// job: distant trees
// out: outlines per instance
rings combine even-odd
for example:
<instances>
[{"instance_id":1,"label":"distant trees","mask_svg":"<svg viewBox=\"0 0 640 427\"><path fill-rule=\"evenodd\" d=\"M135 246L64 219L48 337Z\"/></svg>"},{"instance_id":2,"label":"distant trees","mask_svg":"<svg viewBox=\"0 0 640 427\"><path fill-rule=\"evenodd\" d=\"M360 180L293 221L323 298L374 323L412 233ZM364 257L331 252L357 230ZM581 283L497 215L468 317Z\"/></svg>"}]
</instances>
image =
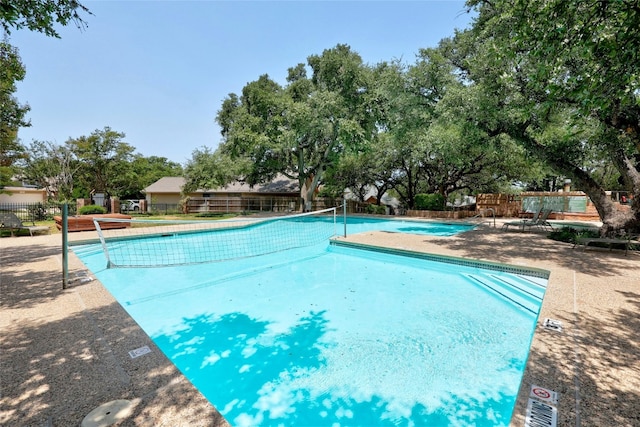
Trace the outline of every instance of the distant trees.
<instances>
[{"instance_id":1,"label":"distant trees","mask_svg":"<svg viewBox=\"0 0 640 427\"><path fill-rule=\"evenodd\" d=\"M381 104L377 125L379 130L377 141L372 150L375 154L377 169L385 171L386 177L379 176L375 179L379 182L386 182L388 187L394 190L407 207L414 207L416 193L437 193L446 198L456 192L496 191L506 186L518 176L522 176L522 165L527 163L520 150L508 139L492 138L476 126L473 108L477 94L457 77L451 63L447 61L440 49L421 49L414 64L406 66L396 63L378 65L376 75L378 99Z\"/></svg>"},{"instance_id":2,"label":"distant trees","mask_svg":"<svg viewBox=\"0 0 640 427\"><path fill-rule=\"evenodd\" d=\"M122 140L126 134L114 131L108 127L101 130L96 130L89 135L70 139L65 144L74 155L82 166L78 171L77 178L92 190L113 195L119 195L126 186L129 165L135 148Z\"/></svg>"},{"instance_id":3,"label":"distant trees","mask_svg":"<svg viewBox=\"0 0 640 427\"><path fill-rule=\"evenodd\" d=\"M468 104L475 95L454 73L454 67L438 49L422 49L414 65L407 65L396 62L367 65L346 45L339 45L320 54L309 56L306 67L303 63L289 69L286 86L281 86L265 75L243 87L241 96L229 94L216 118L222 129L223 142L216 151L196 151L187 169L187 187L209 188L236 179L243 179L250 184L267 181L279 173L299 181L302 200L311 201L321 184L325 195L340 196L347 187L361 197L373 188L379 199L388 191L393 191L407 207L413 207L415 195L421 192L438 193L446 197L457 191L480 191L487 188L495 189L522 175L522 165L529 164L520 148L507 138L493 138L476 127L472 118L473 110ZM469 110L453 112L461 104Z\"/></svg>"},{"instance_id":4,"label":"distant trees","mask_svg":"<svg viewBox=\"0 0 640 427\"><path fill-rule=\"evenodd\" d=\"M34 141L27 150L28 154L21 163L23 177L27 180L47 189L51 197L61 200L69 200L74 198L89 197L91 191L102 192L119 197L141 197L141 190L163 176L179 176L183 173L181 165L158 156L147 157L134 153L134 147L123 141L125 134L106 127L100 130L96 130L89 135L69 139L62 147L48 142Z\"/></svg>"},{"instance_id":5,"label":"distant trees","mask_svg":"<svg viewBox=\"0 0 640 427\"><path fill-rule=\"evenodd\" d=\"M83 166L75 158L68 146L58 146L49 142L33 141L26 152L30 153L23 159L21 174L24 179L29 182L47 190L48 198L64 201L73 199L75 194L82 188L81 184L77 183L75 178L77 171ZM83 192L88 195L88 190Z\"/></svg>"},{"instance_id":6,"label":"distant trees","mask_svg":"<svg viewBox=\"0 0 640 427\"><path fill-rule=\"evenodd\" d=\"M6 38L0 42L0 192L3 187L9 185L15 172L14 163L24 156L24 150L17 137L19 128L25 126L30 126L25 114L29 111L29 106L20 104L14 95L16 91L16 83L23 80L25 76L25 68L22 63L17 48L11 46Z\"/></svg>"}]
</instances>

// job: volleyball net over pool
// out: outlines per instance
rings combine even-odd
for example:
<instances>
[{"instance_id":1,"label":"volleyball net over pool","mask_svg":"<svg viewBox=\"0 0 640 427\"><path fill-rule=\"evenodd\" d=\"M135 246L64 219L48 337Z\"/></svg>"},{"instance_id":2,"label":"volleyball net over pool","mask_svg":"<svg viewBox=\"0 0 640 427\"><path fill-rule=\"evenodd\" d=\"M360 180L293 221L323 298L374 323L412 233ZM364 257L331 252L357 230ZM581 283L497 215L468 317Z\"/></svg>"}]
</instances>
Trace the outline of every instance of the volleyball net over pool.
<instances>
[{"instance_id":1,"label":"volleyball net over pool","mask_svg":"<svg viewBox=\"0 0 640 427\"><path fill-rule=\"evenodd\" d=\"M260 219L246 218L227 220L156 220L132 219L94 218L94 223L109 267L157 267L216 262L261 255L323 243L336 234L336 208L301 214Z\"/></svg>"}]
</instances>

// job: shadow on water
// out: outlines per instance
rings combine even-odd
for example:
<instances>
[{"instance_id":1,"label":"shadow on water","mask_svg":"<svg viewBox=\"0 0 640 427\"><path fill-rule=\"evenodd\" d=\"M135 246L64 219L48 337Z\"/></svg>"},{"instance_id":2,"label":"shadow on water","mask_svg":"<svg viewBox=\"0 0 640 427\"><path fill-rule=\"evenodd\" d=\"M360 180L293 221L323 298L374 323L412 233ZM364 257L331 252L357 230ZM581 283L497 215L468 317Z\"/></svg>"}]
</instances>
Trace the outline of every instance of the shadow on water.
<instances>
[{"instance_id":1,"label":"shadow on water","mask_svg":"<svg viewBox=\"0 0 640 427\"><path fill-rule=\"evenodd\" d=\"M474 397L450 395L431 409L419 402L402 402L376 395L353 397L360 392L357 384L345 384L338 388L317 374L330 372L331 368L323 356L323 349L331 347L321 339L329 331L324 312L312 312L287 331L274 332L269 322L253 319L243 313L237 312L221 316L202 315L183 320L184 328L176 332L155 336L154 341L226 418L233 426L280 425L311 426L362 426L383 425L406 426L412 425L431 426L466 425L485 426L508 425L515 398L491 389Z\"/></svg>"}]
</instances>

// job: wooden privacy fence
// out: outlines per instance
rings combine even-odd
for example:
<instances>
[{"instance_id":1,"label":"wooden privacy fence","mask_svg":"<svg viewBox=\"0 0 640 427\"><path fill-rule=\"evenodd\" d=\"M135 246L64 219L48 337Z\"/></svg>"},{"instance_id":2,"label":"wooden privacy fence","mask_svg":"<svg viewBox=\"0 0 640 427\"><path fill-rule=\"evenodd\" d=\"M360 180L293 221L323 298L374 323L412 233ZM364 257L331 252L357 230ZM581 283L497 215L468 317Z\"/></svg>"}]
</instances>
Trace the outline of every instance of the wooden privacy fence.
<instances>
[{"instance_id":1,"label":"wooden privacy fence","mask_svg":"<svg viewBox=\"0 0 640 427\"><path fill-rule=\"evenodd\" d=\"M516 217L526 213L531 213L536 212L541 209L552 209L556 217L561 213L571 217L571 214L589 214L597 216L592 203L585 193L577 191L574 192L524 192L518 195L498 194L479 194L476 199L477 211L492 209L497 217Z\"/></svg>"},{"instance_id":2,"label":"wooden privacy fence","mask_svg":"<svg viewBox=\"0 0 640 427\"><path fill-rule=\"evenodd\" d=\"M517 199L515 195L503 194L478 194L476 197L476 211L481 212L493 210L496 217L517 217L521 210L521 204L519 199Z\"/></svg>"}]
</instances>

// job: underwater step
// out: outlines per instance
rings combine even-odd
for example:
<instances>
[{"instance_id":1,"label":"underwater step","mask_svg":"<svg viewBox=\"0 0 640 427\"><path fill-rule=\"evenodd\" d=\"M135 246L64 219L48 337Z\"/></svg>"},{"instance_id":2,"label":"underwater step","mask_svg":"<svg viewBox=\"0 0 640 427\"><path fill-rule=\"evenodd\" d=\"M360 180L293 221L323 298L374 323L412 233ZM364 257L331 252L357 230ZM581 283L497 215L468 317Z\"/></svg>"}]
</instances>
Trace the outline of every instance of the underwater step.
<instances>
[{"instance_id":1,"label":"underwater step","mask_svg":"<svg viewBox=\"0 0 640 427\"><path fill-rule=\"evenodd\" d=\"M535 293L515 281L507 280L504 277L492 275L474 274L463 274L463 276L470 280L473 284L479 285L490 292L510 302L516 306L537 315L539 311L544 293L544 288L541 292Z\"/></svg>"},{"instance_id":2,"label":"underwater step","mask_svg":"<svg viewBox=\"0 0 640 427\"><path fill-rule=\"evenodd\" d=\"M541 286L534 282L529 280L524 276L502 276L492 274L488 275L495 281L504 283L511 287L515 288L521 292L525 293L539 300L542 299L546 290L546 287Z\"/></svg>"}]
</instances>

